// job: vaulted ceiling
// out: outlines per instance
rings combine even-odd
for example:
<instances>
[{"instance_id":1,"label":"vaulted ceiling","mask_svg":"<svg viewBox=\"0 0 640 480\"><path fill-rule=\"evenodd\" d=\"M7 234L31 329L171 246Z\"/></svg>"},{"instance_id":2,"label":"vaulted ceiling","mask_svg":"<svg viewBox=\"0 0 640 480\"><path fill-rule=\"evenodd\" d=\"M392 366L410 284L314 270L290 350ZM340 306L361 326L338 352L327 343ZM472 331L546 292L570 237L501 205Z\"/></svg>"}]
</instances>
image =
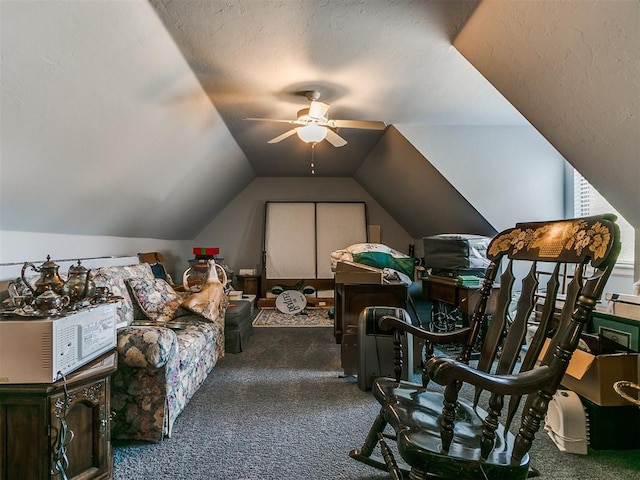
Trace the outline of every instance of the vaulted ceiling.
<instances>
[{"instance_id":1,"label":"vaulted ceiling","mask_svg":"<svg viewBox=\"0 0 640 480\"><path fill-rule=\"evenodd\" d=\"M294 127L288 124L246 122L246 117L263 117L277 119L295 119L297 111L310 105L303 93L314 90L320 92L320 100L330 104L329 118L379 120L388 124L481 125L526 124L525 120L451 45L452 40L471 15L478 1L389 2L319 1L213 2L209 1L175 2L152 0L152 4L258 176L309 176L310 147L293 136L275 145L267 145L267 141ZM384 132L354 129L339 129L338 133L349 143L337 149L324 142L318 145L316 174L326 176L352 176Z\"/></svg>"},{"instance_id":2,"label":"vaulted ceiling","mask_svg":"<svg viewBox=\"0 0 640 480\"><path fill-rule=\"evenodd\" d=\"M29 2L5 0L1 1L2 83L0 166L0 223L1 229L159 238L192 238L256 177L309 177L311 148L293 136L272 146L266 142L292 127L286 123L248 122L245 117L291 118L309 102L299 93L316 89L330 106L330 118L380 120L391 126L385 131L338 129L348 145L336 149L323 141L315 148L316 176L359 178L389 212L400 209L385 203L384 183L377 187L359 169L385 138L396 140L399 131L417 146L424 127L496 127L533 125L571 163L593 182L635 226L640 225L638 63L640 6L634 1L564 3L547 13L556 2L296 0L246 1L241 0L89 2Z\"/></svg>"}]
</instances>

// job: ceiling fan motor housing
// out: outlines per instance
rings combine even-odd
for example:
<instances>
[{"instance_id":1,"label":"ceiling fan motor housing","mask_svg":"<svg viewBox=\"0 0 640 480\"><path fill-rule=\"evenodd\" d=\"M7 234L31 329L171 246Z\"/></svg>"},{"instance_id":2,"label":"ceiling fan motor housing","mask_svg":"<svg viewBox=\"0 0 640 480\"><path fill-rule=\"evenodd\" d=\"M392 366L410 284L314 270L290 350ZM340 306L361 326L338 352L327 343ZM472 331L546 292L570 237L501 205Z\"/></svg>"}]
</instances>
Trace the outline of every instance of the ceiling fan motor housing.
<instances>
[{"instance_id":1,"label":"ceiling fan motor housing","mask_svg":"<svg viewBox=\"0 0 640 480\"><path fill-rule=\"evenodd\" d=\"M300 138L305 142L314 144L325 139L335 147L342 147L348 142L334 131L338 128L352 128L382 130L386 129L386 123L379 121L351 120L329 120L328 115L329 105L319 101L320 95L319 91L309 91L304 94L310 102L309 107L298 111L296 120L287 120L252 118L246 120L269 121L298 125L296 127L268 141L271 144L277 143L297 133Z\"/></svg>"},{"instance_id":2,"label":"ceiling fan motor housing","mask_svg":"<svg viewBox=\"0 0 640 480\"><path fill-rule=\"evenodd\" d=\"M327 119L327 114L329 107L329 105L322 102L316 101L312 101L308 110L308 114L311 118L326 121Z\"/></svg>"}]
</instances>

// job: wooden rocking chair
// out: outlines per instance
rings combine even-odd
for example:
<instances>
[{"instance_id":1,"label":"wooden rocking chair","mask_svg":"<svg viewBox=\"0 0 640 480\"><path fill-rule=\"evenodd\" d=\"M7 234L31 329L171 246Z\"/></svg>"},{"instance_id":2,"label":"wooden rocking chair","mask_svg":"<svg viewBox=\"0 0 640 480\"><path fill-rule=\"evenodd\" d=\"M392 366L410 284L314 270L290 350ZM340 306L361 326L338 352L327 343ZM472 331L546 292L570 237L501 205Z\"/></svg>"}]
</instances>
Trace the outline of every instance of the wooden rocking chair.
<instances>
[{"instance_id":1,"label":"wooden rocking chair","mask_svg":"<svg viewBox=\"0 0 640 480\"><path fill-rule=\"evenodd\" d=\"M549 402L558 388L583 331L611 273L620 250L619 231L612 214L578 219L549 222L523 223L496 236L487 250L491 263L480 291L480 298L468 328L444 334L434 334L387 315L380 320L381 329L394 329L396 360L395 369L396 379L380 378L374 382L372 392L382 406L361 449L351 450L350 457L389 472L394 479L403 479L403 473L413 480L440 479L525 479L530 473L528 452L546 414ZM400 381L402 367L402 343L405 331L425 340L427 344L462 335L465 340L458 359L429 357L423 366L423 385ZM497 305L482 339L478 342L488 298L503 261ZM560 274L566 262L574 273L559 313L557 307ZM535 314L537 298L541 303L537 312L538 328L521 362L522 349L528 324ZM523 398L522 419L516 435L509 431ZM539 285L537 270L543 268L551 273L545 287ZM426 388L430 381L443 386L443 391L431 391ZM518 298L516 314L509 315L512 298ZM479 360L470 362L473 351L480 349ZM383 433L388 424L394 429L395 435ZM378 442L383 456L372 455ZM396 446L387 445L384 437L396 440ZM468 402L458 397L464 387L463 395L474 400ZM538 361L546 342L548 346L542 360ZM393 451L401 457L397 463Z\"/></svg>"}]
</instances>

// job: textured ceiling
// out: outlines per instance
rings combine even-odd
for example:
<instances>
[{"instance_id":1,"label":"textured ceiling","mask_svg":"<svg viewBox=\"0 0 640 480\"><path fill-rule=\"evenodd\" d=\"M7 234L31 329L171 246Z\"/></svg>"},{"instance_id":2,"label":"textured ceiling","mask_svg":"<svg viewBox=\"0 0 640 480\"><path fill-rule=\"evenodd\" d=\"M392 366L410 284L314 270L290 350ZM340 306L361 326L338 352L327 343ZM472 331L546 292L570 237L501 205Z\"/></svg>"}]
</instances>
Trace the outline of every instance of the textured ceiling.
<instances>
[{"instance_id":1,"label":"textured ceiling","mask_svg":"<svg viewBox=\"0 0 640 480\"><path fill-rule=\"evenodd\" d=\"M455 41L455 45L473 64L540 132L633 226L640 228L640 1L606 1L584 0L580 2L483 2ZM640 236L636 243L640 252Z\"/></svg>"},{"instance_id":2,"label":"textured ceiling","mask_svg":"<svg viewBox=\"0 0 640 480\"><path fill-rule=\"evenodd\" d=\"M145 1L71 1L23 2L3 0L0 4L1 92L0 218L2 230L170 239L192 238L256 176L251 167L151 6Z\"/></svg>"},{"instance_id":3,"label":"textured ceiling","mask_svg":"<svg viewBox=\"0 0 640 480\"><path fill-rule=\"evenodd\" d=\"M274 146L265 142L287 130L287 124L247 122L246 117L292 118L308 102L296 93L316 88L330 105L330 118L381 120L403 132L412 131L414 147L426 128L513 126L531 127L518 110L578 169L638 225L638 128L639 2L615 2L564 2L549 15L548 2L342 0L80 1L0 1L1 70L0 217L2 230L191 240L257 176L309 176L310 147L293 136ZM337 149L323 142L316 149L317 176L356 176L376 148L385 149L386 133L341 129L349 145ZM379 202L389 184L398 183L407 170L397 169L391 182L379 181L369 193ZM503 160L517 164L522 152L520 144ZM477 162L467 176L474 181L485 167ZM469 63L451 43L459 31L457 46L482 73ZM483 157L494 158L496 150L488 145ZM400 200L381 207L397 212ZM452 161L451 150L443 151L443 161ZM505 210L496 200L494 217ZM410 203L425 204L419 194ZM463 200L469 193L456 186Z\"/></svg>"},{"instance_id":4,"label":"textured ceiling","mask_svg":"<svg viewBox=\"0 0 640 480\"><path fill-rule=\"evenodd\" d=\"M527 124L520 115L452 46L451 41L472 13L478 1L345 1L341 0L275 1L170 1L150 0L152 4L258 176L305 176L310 174L311 147L293 136L277 144L265 143L291 128L289 124L245 121L247 117L293 119L298 110L307 106L309 101L299 92L318 90L322 100L330 104L329 117L339 119L381 120L389 124L471 125L504 125ZM322 176L351 176L385 132L341 128L338 132L349 143L337 149L322 141L316 148L316 174Z\"/></svg>"}]
</instances>

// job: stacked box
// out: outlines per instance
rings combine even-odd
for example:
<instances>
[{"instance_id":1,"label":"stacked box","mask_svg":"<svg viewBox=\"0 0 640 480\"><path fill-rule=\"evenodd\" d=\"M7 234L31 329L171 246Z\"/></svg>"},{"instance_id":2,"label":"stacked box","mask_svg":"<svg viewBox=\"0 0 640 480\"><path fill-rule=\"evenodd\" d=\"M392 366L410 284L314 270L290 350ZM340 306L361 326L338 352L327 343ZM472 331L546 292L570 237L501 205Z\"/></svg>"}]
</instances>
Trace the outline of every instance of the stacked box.
<instances>
[{"instance_id":1,"label":"stacked box","mask_svg":"<svg viewBox=\"0 0 640 480\"><path fill-rule=\"evenodd\" d=\"M193 247L193 254L197 257L211 258L219 254L219 248L215 247Z\"/></svg>"},{"instance_id":2,"label":"stacked box","mask_svg":"<svg viewBox=\"0 0 640 480\"><path fill-rule=\"evenodd\" d=\"M424 253L424 263L426 268L431 269L431 274L444 277L453 277L473 275L483 277L489 264L486 253L491 237L467 234L442 234L427 237L423 237Z\"/></svg>"}]
</instances>

